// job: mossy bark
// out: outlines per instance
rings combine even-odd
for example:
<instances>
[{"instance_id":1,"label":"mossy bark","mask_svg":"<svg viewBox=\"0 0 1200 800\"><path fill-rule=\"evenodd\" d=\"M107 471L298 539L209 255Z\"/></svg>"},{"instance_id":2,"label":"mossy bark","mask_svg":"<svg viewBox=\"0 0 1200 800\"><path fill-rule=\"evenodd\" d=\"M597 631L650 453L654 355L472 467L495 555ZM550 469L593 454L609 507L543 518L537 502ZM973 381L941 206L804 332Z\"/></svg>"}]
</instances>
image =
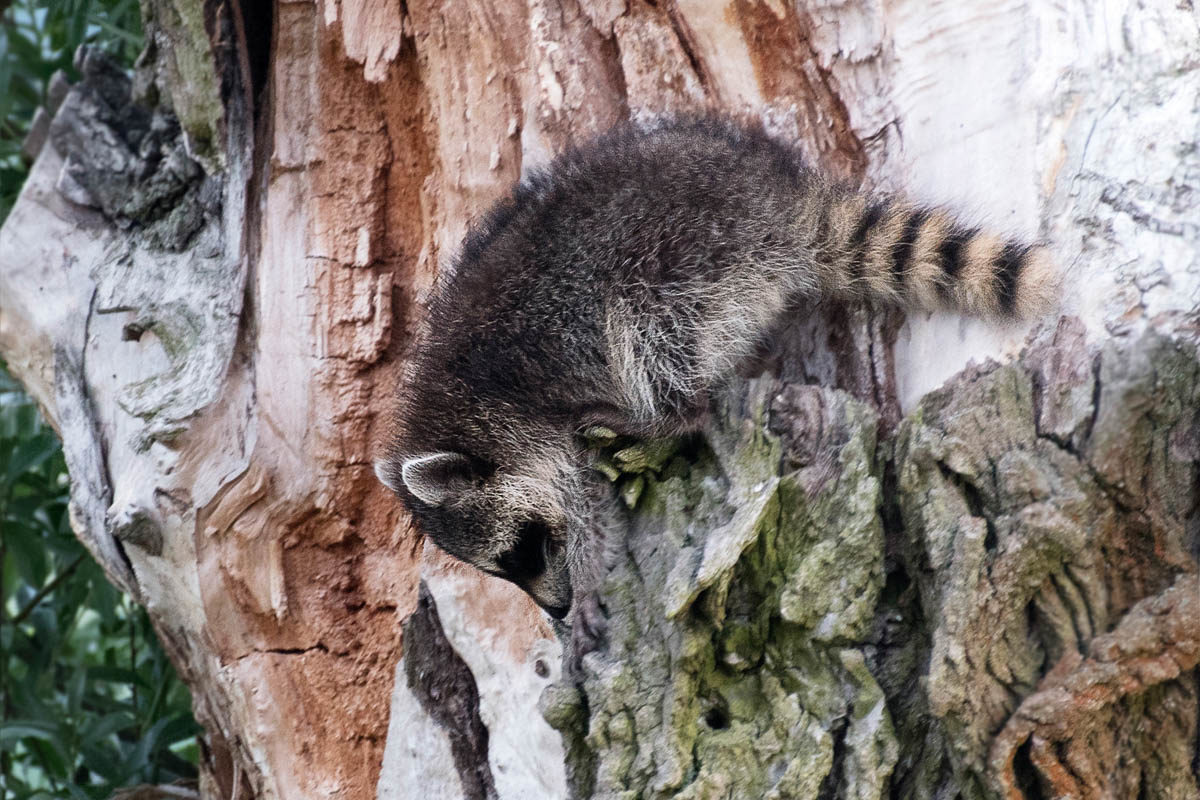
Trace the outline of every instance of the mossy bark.
<instances>
[{"instance_id":1,"label":"mossy bark","mask_svg":"<svg viewBox=\"0 0 1200 800\"><path fill-rule=\"evenodd\" d=\"M1197 660L1200 656L1200 480L1200 366L1194 349L1153 335L1088 352L1075 325L1063 323L1054 339L1030 348L1015 364L973 368L922 400L891 433L881 436L875 411L840 391L760 379L736 386L721 402L716 425L655 468L619 475L618 484L641 483L629 540L600 591L609 629L599 648L583 657L580 679L551 688L542 702L548 719L565 734L575 796L602 798L837 797L1197 797Z\"/></svg>"}]
</instances>

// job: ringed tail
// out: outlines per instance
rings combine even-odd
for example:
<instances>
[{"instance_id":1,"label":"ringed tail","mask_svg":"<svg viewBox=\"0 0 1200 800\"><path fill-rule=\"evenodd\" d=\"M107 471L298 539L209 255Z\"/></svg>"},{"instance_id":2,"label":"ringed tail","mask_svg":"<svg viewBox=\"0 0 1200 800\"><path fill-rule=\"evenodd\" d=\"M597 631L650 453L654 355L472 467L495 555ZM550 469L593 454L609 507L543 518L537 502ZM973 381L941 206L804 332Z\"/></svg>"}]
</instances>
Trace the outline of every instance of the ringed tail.
<instances>
[{"instance_id":1,"label":"ringed tail","mask_svg":"<svg viewBox=\"0 0 1200 800\"><path fill-rule=\"evenodd\" d=\"M932 310L940 308L952 309L974 316L996 319L1030 319L1048 311L1057 297L1057 271L1046 247L1010 239L962 223L954 214L942 208L916 205L898 198L873 198L859 194L844 195L825 206L817 257L826 281L836 292L895 303L905 307Z\"/></svg>"}]
</instances>

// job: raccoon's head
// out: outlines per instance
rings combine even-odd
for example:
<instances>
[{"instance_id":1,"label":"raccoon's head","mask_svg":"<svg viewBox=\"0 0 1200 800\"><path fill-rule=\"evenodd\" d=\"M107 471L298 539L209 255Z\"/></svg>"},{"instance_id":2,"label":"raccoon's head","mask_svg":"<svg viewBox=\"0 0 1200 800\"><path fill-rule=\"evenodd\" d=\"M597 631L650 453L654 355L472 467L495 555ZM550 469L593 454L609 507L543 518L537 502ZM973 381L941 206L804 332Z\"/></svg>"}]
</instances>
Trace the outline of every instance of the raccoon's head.
<instances>
[{"instance_id":1,"label":"raccoon's head","mask_svg":"<svg viewBox=\"0 0 1200 800\"><path fill-rule=\"evenodd\" d=\"M394 457L376 463L378 478L403 500L421 532L446 552L490 574L517 584L554 618L563 619L571 608L572 596L568 550L568 520L562 483L565 476L558 459L543 456L518 467L499 467L465 453L444 451Z\"/></svg>"}]
</instances>

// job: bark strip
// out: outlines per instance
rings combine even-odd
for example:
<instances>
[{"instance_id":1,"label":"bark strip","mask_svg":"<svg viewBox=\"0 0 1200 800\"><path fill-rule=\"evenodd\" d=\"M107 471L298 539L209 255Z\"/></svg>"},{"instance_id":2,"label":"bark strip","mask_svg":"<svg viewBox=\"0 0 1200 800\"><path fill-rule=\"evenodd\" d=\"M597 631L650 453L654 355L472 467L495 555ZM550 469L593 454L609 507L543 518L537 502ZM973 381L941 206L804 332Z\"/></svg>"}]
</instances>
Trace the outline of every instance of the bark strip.
<instances>
[{"instance_id":1,"label":"bark strip","mask_svg":"<svg viewBox=\"0 0 1200 800\"><path fill-rule=\"evenodd\" d=\"M488 759L488 731L479 714L479 697L474 677L468 666L453 648L442 629L435 601L427 586L421 580L417 607L404 625L403 633L406 646L405 669L408 686L428 714L447 731L456 767L466 800L494 800L498 797Z\"/></svg>"}]
</instances>

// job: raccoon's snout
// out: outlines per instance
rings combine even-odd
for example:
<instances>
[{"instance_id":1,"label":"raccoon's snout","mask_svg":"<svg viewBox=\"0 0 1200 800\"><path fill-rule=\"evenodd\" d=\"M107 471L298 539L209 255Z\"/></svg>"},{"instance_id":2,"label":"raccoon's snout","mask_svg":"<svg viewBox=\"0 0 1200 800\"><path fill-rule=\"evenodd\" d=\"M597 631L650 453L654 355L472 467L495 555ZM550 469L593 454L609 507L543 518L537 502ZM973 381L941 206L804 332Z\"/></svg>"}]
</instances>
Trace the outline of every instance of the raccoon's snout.
<instances>
[{"instance_id":1,"label":"raccoon's snout","mask_svg":"<svg viewBox=\"0 0 1200 800\"><path fill-rule=\"evenodd\" d=\"M514 583L532 597L539 606L556 619L563 619L571 608L572 596L565 543L554 535L549 525L537 519L527 521L520 526L516 545L497 559L501 572L500 576Z\"/></svg>"}]
</instances>

